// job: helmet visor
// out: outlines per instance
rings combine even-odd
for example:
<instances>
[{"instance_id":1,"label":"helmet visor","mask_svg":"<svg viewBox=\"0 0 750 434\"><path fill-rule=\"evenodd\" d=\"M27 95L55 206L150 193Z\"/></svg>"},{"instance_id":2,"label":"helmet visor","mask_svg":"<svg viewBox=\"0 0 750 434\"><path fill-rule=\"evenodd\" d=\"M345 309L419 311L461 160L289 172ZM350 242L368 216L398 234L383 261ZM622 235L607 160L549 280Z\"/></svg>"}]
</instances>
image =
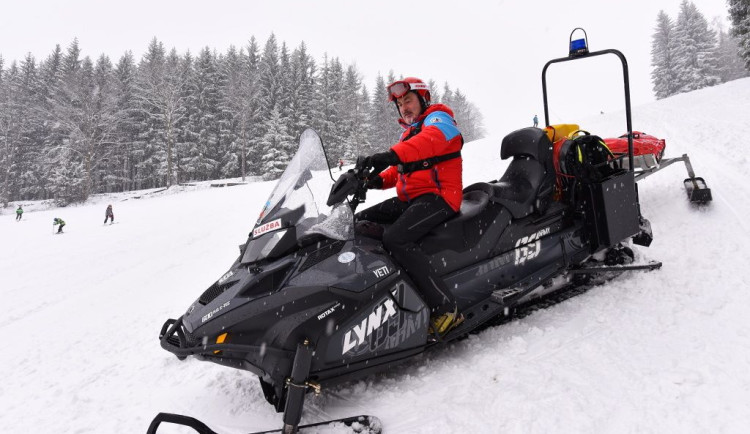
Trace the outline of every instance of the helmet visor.
<instances>
[{"instance_id":1,"label":"helmet visor","mask_svg":"<svg viewBox=\"0 0 750 434\"><path fill-rule=\"evenodd\" d=\"M411 83L404 81L396 81L388 86L387 89L389 97L389 101L393 101L397 99L402 97L411 90L421 90L428 91L429 87L423 83Z\"/></svg>"}]
</instances>

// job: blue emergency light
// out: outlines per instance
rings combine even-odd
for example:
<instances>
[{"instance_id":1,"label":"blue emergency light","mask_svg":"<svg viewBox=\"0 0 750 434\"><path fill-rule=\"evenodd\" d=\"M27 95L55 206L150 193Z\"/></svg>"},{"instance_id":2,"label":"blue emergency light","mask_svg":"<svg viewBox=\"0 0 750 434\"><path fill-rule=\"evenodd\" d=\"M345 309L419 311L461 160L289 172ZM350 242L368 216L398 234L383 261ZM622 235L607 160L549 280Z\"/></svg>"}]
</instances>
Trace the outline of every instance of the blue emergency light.
<instances>
[{"instance_id":1,"label":"blue emergency light","mask_svg":"<svg viewBox=\"0 0 750 434\"><path fill-rule=\"evenodd\" d=\"M575 57L583 55L590 53L589 52L587 41L586 32L581 28L576 28L571 32L569 48L569 57ZM584 33L584 37L581 39L572 39L573 34L576 30L580 30Z\"/></svg>"}]
</instances>

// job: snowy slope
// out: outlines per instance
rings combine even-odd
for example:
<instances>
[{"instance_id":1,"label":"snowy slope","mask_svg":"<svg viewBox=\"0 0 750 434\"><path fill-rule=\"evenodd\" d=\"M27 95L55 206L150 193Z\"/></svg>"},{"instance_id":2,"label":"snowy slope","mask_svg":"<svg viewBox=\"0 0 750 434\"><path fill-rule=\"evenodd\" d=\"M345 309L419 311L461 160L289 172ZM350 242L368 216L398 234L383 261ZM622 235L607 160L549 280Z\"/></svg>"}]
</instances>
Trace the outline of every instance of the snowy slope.
<instances>
[{"instance_id":1,"label":"snowy slope","mask_svg":"<svg viewBox=\"0 0 750 434\"><path fill-rule=\"evenodd\" d=\"M697 173L711 186L715 202L702 210L689 206L682 185L684 166L671 167L639 183L643 214L651 220L656 240L649 249L638 248L639 256L665 262L657 272L625 275L601 287L520 320L488 330L450 346L448 352L430 352L386 374L330 390L321 397L308 399L303 423L367 412L381 417L387 432L745 432L750 423L750 293L750 271L746 264L750 247L750 183L746 182L748 133L750 122L750 78L633 108L634 128L667 139L667 156L689 154ZM49 209L30 203L21 223L6 213L0 219L0 298L2 302L0 333L5 344L0 356L0 432L113 433L143 433L156 412L165 411L194 415L219 432L236 433L279 427L280 417L265 401L256 378L250 374L191 359L181 362L158 346L157 336L164 319L178 315L230 265L274 183L256 183L228 188L199 188L155 193L135 200L130 194L99 197L82 206ZM465 184L498 178L503 170L497 137L465 144ZM579 121L587 130L602 136L617 136L625 131L624 115L614 113ZM113 203L117 225L102 226L106 204ZM53 216L67 221L64 235L52 235ZM191 432L174 428L162 432Z\"/></svg>"}]
</instances>

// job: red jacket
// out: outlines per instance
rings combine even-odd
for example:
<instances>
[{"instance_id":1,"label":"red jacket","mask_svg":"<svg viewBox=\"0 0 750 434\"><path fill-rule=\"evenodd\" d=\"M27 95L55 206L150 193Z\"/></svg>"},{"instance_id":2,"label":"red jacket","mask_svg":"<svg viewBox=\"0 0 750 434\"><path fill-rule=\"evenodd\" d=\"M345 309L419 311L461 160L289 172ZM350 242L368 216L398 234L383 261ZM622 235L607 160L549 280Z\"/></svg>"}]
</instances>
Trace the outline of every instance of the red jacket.
<instances>
[{"instance_id":1,"label":"red jacket","mask_svg":"<svg viewBox=\"0 0 750 434\"><path fill-rule=\"evenodd\" d=\"M400 141L391 147L402 163L407 163L458 152L462 149L463 139L457 127L450 108L442 104L435 104L428 107L415 123L409 125L399 118L399 122L405 129ZM401 174L396 166L392 166L379 174L383 179L383 190L396 186L399 199L406 202L424 194L433 193L440 196L457 212L460 208L462 197L462 160L460 156L436 164L428 169ZM422 121L421 131L410 137L419 125Z\"/></svg>"}]
</instances>

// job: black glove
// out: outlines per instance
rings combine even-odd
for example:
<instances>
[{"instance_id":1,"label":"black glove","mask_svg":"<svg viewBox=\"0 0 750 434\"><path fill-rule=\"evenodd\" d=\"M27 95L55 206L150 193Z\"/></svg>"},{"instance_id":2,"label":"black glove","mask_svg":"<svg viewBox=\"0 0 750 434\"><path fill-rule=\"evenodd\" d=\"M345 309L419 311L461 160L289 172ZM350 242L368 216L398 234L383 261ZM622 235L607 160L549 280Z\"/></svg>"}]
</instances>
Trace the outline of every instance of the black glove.
<instances>
[{"instance_id":1,"label":"black glove","mask_svg":"<svg viewBox=\"0 0 750 434\"><path fill-rule=\"evenodd\" d=\"M379 173L388 167L392 165L396 165L400 163L400 161L397 155L394 151L390 150L388 151L374 154L364 158L364 167L372 167L375 174Z\"/></svg>"},{"instance_id":2,"label":"black glove","mask_svg":"<svg viewBox=\"0 0 750 434\"><path fill-rule=\"evenodd\" d=\"M383 178L381 177L376 173L374 173L371 178L368 178L365 184L365 186L369 189L382 189L383 187Z\"/></svg>"}]
</instances>

